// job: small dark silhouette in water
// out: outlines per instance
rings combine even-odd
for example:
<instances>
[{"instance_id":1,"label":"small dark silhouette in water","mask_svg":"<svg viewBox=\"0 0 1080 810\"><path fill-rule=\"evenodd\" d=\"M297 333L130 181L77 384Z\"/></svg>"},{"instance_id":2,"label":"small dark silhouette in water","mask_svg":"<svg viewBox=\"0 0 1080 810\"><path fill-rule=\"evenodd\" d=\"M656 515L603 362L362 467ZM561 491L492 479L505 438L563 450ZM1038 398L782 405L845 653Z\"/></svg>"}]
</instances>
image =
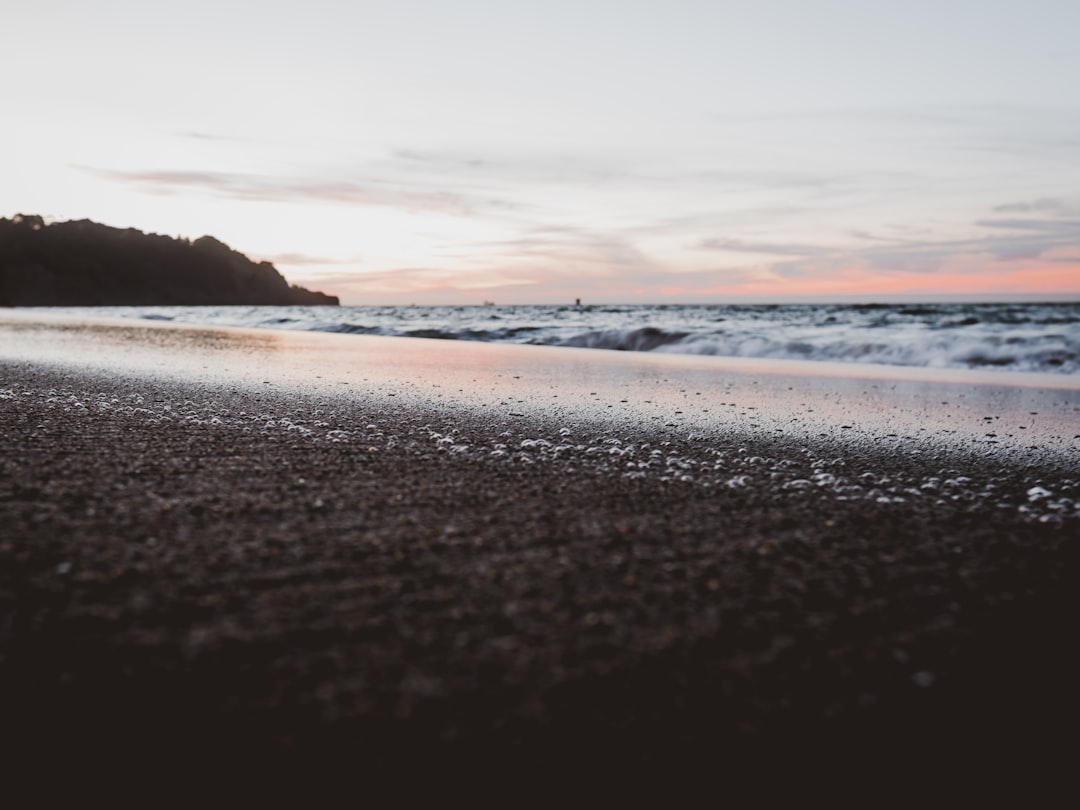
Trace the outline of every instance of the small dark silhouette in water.
<instances>
[{"instance_id":1,"label":"small dark silhouette in water","mask_svg":"<svg viewBox=\"0 0 1080 810\"><path fill-rule=\"evenodd\" d=\"M294 285L290 286L270 262L254 262L209 235L192 241L127 229L114 228L86 220L47 224L41 216L20 214L10 219L0 218L0 306L197 305L339 305L339 298Z\"/></svg>"},{"instance_id":2,"label":"small dark silhouette in water","mask_svg":"<svg viewBox=\"0 0 1080 810\"><path fill-rule=\"evenodd\" d=\"M581 307L581 300L580 298L576 298L575 302L575 306Z\"/></svg>"}]
</instances>

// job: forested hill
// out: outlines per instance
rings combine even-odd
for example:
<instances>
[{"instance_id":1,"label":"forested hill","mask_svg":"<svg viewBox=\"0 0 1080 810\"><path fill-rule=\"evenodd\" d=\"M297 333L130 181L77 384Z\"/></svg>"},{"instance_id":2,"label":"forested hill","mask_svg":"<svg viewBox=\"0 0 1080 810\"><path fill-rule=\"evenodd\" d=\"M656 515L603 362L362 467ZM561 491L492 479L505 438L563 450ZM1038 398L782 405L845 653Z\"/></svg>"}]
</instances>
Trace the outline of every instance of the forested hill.
<instances>
[{"instance_id":1,"label":"forested hill","mask_svg":"<svg viewBox=\"0 0 1080 810\"><path fill-rule=\"evenodd\" d=\"M289 284L271 263L253 261L209 235L193 241L110 227L87 220L47 223L40 216L17 215L11 219L0 218L0 306L191 305L339 305L339 298Z\"/></svg>"}]
</instances>

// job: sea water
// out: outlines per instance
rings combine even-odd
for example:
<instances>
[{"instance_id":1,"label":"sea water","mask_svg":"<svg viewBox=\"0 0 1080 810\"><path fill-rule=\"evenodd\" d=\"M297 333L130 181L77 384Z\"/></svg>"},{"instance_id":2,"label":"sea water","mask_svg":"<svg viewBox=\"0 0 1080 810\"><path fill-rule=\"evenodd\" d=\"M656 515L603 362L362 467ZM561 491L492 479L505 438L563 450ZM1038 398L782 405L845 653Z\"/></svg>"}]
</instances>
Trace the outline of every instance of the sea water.
<instances>
[{"instance_id":1,"label":"sea water","mask_svg":"<svg viewBox=\"0 0 1080 810\"><path fill-rule=\"evenodd\" d=\"M49 311L112 317L129 317L199 324L573 347L592 349L881 364L941 368L959 368L1080 374L1080 302L1054 303L843 305L839 304L755 305L432 306L254 307L234 306L53 308Z\"/></svg>"}]
</instances>

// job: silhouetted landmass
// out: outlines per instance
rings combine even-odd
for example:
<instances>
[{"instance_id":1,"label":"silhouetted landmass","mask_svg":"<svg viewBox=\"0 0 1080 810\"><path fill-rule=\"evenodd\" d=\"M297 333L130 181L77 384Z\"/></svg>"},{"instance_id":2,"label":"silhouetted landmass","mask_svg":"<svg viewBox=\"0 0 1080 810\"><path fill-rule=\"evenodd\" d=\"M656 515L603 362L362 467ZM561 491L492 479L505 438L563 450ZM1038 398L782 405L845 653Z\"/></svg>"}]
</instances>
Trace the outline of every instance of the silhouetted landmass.
<instances>
[{"instance_id":1,"label":"silhouetted landmass","mask_svg":"<svg viewBox=\"0 0 1080 810\"><path fill-rule=\"evenodd\" d=\"M106 226L87 220L47 223L40 216L19 214L11 219L0 218L0 306L188 305L339 305L339 298L294 285L290 286L270 262L255 262L209 235L192 241Z\"/></svg>"}]
</instances>

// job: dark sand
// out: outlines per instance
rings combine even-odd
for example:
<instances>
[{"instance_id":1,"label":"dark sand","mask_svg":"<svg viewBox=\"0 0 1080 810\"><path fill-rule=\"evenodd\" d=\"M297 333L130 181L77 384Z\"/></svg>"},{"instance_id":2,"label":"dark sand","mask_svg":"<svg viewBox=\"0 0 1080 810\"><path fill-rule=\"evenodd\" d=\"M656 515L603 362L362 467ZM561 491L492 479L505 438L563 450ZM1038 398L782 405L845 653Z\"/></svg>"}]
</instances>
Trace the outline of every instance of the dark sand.
<instances>
[{"instance_id":1,"label":"dark sand","mask_svg":"<svg viewBox=\"0 0 1080 810\"><path fill-rule=\"evenodd\" d=\"M887 375L802 377L701 360L627 358L613 353L468 346L434 342L127 326L49 326L9 317L0 326L0 730L7 764L130 776L152 772L185 784L210 772L264 788L284 778L432 788L443 778L516 779L519 789L583 775L613 791L649 779L708 779L724 797L736 788L802 790L808 772L833 785L865 780L887 790L946 777L961 796L1019 783L1035 792L1063 777L1075 754L1080 394L1076 390Z\"/></svg>"}]
</instances>

